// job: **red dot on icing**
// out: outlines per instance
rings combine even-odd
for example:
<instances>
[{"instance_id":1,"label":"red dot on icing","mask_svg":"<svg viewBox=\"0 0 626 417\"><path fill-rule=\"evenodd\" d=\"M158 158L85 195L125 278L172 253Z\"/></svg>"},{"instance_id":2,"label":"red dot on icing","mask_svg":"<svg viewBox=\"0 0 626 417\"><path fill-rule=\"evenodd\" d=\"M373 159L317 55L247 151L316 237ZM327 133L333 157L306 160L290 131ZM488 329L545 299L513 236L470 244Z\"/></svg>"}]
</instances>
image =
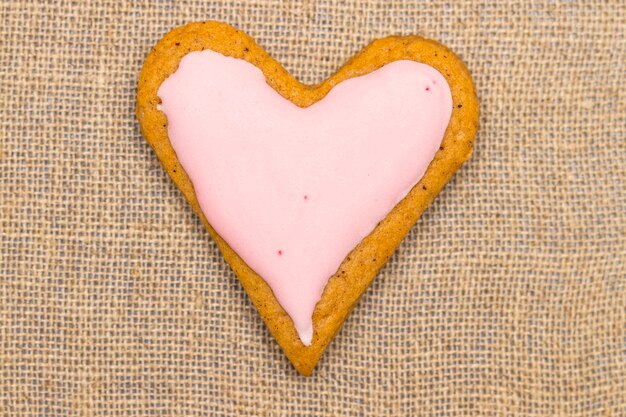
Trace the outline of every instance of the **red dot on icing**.
<instances>
[{"instance_id":1,"label":"red dot on icing","mask_svg":"<svg viewBox=\"0 0 626 417\"><path fill-rule=\"evenodd\" d=\"M426 91L430 91L430 87L426 87L425 91L426 89Z\"/></svg>"},{"instance_id":2,"label":"red dot on icing","mask_svg":"<svg viewBox=\"0 0 626 417\"><path fill-rule=\"evenodd\" d=\"M283 253L282 250L279 250L278 253L279 256L282 256Z\"/></svg>"},{"instance_id":3,"label":"red dot on icing","mask_svg":"<svg viewBox=\"0 0 626 417\"><path fill-rule=\"evenodd\" d=\"M304 200L307 201L308 199L308 195L304 195Z\"/></svg>"}]
</instances>

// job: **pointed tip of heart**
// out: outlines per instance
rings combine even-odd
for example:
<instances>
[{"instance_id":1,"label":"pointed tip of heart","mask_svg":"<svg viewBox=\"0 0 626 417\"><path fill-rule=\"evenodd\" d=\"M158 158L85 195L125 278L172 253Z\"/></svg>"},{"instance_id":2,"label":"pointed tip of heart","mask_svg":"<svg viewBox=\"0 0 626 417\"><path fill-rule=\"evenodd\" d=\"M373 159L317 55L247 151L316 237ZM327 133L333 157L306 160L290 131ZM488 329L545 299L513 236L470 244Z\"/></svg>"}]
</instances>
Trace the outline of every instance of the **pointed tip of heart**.
<instances>
[{"instance_id":1,"label":"pointed tip of heart","mask_svg":"<svg viewBox=\"0 0 626 417\"><path fill-rule=\"evenodd\" d=\"M302 342L306 347L310 346L312 341L313 335L313 329L312 322L310 323L312 324L304 329L298 329L298 333L300 338Z\"/></svg>"}]
</instances>

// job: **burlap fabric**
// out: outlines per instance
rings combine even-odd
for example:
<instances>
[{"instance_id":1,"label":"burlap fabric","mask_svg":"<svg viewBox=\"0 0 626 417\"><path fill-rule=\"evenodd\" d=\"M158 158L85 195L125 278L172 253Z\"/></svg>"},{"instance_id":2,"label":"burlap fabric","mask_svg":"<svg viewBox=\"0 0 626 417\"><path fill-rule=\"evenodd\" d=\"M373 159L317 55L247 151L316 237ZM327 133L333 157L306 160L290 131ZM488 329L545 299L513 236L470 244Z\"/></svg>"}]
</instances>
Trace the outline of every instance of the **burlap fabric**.
<instances>
[{"instance_id":1,"label":"burlap fabric","mask_svg":"<svg viewBox=\"0 0 626 417\"><path fill-rule=\"evenodd\" d=\"M2 0L0 15L0 415L203 416L215 415L302 416L504 415L626 416L626 102L626 2L570 2L412 2L184 1L174 2L48 2ZM250 34L303 82L320 81L372 39L386 35L417 33L438 39L459 53L474 75L483 113L473 159L463 168L417 224L355 310L309 380L298 375L288 363L207 234L140 135L134 113L136 79L144 57L159 38L173 26L200 19L225 20Z\"/></svg>"}]
</instances>

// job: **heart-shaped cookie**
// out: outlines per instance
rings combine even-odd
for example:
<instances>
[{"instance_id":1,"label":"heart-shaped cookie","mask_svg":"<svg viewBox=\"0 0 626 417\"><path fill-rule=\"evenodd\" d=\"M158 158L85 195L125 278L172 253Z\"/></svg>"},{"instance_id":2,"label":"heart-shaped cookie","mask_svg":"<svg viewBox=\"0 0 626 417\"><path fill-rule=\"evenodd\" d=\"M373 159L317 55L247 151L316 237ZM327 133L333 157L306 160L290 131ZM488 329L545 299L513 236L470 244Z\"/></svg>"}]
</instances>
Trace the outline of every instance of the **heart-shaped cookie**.
<instances>
[{"instance_id":1,"label":"heart-shaped cookie","mask_svg":"<svg viewBox=\"0 0 626 417\"><path fill-rule=\"evenodd\" d=\"M438 43L418 37L389 37L374 42L323 83L311 88L296 81L251 38L228 25L212 21L187 24L168 33L148 55L139 79L137 113L144 135L170 175L205 224L283 350L299 372L308 376L354 305L414 223L451 176L470 155L478 120L478 105L468 70L454 54Z\"/></svg>"}]
</instances>

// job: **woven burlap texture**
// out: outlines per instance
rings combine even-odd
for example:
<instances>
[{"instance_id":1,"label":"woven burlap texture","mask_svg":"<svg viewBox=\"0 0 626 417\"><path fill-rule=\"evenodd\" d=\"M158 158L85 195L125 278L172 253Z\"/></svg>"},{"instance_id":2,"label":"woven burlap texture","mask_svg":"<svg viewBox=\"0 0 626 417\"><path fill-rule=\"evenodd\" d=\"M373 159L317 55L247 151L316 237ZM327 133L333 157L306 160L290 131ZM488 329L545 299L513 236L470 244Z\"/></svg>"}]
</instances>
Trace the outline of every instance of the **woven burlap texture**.
<instances>
[{"instance_id":1,"label":"woven burlap texture","mask_svg":"<svg viewBox=\"0 0 626 417\"><path fill-rule=\"evenodd\" d=\"M626 130L626 3L598 1L477 2L299 1L49 2L2 0L0 10L0 416L41 415L166 416L422 416L506 415L527 416L626 416ZM371 40L391 34L422 34L447 44L463 58L473 74L481 103L481 124L473 156L422 217L368 291L309 379L299 376L281 352L201 224L172 183L141 136L134 113L137 76L146 54L166 31L186 22L209 19L227 21L250 34L302 82L319 82Z\"/></svg>"}]
</instances>

